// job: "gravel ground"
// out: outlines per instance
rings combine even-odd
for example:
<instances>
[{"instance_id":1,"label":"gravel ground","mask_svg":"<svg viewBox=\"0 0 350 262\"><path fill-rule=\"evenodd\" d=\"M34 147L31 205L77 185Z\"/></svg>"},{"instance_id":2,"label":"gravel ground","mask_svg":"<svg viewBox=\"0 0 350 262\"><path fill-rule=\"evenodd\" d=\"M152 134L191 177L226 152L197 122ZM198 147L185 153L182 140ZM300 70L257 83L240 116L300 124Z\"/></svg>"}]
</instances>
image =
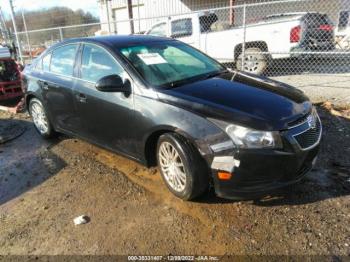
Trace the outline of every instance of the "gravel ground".
<instances>
[{"instance_id":1,"label":"gravel ground","mask_svg":"<svg viewBox=\"0 0 350 262\"><path fill-rule=\"evenodd\" d=\"M313 102L318 103L326 101L331 101L333 105L340 106L345 106L350 104L350 74L309 74L305 75L292 75L273 77L272 78L279 81L289 84L298 88L302 90L311 98Z\"/></svg>"},{"instance_id":2,"label":"gravel ground","mask_svg":"<svg viewBox=\"0 0 350 262\"><path fill-rule=\"evenodd\" d=\"M25 132L17 138L0 145L0 255L13 254L20 255L95 254L185 254L222 255L226 254L295 255L315 255L350 256L350 157L350 110L337 111L330 103L317 106L324 125L324 135L317 165L300 184L289 188L282 192L260 200L238 202L219 199L211 192L194 202L184 202L172 196L165 187L156 169L147 169L134 162L79 140L63 136L53 140L46 141L40 138L26 114L12 115L0 112L0 123L10 122L25 128ZM91 219L86 225L74 226L73 219L80 215L86 215Z\"/></svg>"}]
</instances>

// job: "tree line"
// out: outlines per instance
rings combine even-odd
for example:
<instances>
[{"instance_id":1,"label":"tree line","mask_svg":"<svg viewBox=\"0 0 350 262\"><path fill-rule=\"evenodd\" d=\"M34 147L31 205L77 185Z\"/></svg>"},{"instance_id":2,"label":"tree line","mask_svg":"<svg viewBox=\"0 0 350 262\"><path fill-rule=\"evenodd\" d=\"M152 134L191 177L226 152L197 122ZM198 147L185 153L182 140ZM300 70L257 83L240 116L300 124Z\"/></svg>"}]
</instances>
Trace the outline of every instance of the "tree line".
<instances>
[{"instance_id":1,"label":"tree line","mask_svg":"<svg viewBox=\"0 0 350 262\"><path fill-rule=\"evenodd\" d=\"M80 9L75 11L67 7L52 7L52 8L30 11L25 11L24 15L28 31L56 27L94 23L99 22L99 18L93 16L90 12L86 12ZM30 33L29 36L31 44L38 45L42 45L49 41L56 41L61 38L59 30L51 30L47 31ZM66 38L88 36L93 35L96 31L100 29L100 26L90 26L88 27L83 27L71 28L62 30L63 37ZM18 32L24 32L25 30L24 22L22 16L21 10L17 10L15 17ZM7 19L6 24L7 28L12 28L12 21ZM20 34L21 42L25 42L25 34Z\"/></svg>"}]
</instances>

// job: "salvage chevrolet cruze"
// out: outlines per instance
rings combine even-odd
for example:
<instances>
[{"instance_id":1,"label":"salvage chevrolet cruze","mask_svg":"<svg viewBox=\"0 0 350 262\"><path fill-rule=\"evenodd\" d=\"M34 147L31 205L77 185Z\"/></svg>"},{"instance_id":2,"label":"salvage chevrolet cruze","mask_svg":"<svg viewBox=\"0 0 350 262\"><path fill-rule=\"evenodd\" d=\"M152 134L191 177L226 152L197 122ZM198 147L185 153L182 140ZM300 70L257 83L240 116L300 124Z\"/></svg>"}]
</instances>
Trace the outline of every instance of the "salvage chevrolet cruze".
<instances>
[{"instance_id":1,"label":"salvage chevrolet cruze","mask_svg":"<svg viewBox=\"0 0 350 262\"><path fill-rule=\"evenodd\" d=\"M48 138L59 132L78 137L138 161L148 166L158 165L164 181L171 192L181 199L190 200L202 194L212 184L218 196L228 198L248 198L260 196L272 190L292 184L300 180L311 168L316 159L322 131L321 123L315 108L302 92L288 85L265 78L227 69L222 65L194 48L175 40L149 36L110 36L104 37L67 40L49 48L29 66L25 68L23 81L26 92L26 103L36 128L41 135Z\"/></svg>"}]
</instances>

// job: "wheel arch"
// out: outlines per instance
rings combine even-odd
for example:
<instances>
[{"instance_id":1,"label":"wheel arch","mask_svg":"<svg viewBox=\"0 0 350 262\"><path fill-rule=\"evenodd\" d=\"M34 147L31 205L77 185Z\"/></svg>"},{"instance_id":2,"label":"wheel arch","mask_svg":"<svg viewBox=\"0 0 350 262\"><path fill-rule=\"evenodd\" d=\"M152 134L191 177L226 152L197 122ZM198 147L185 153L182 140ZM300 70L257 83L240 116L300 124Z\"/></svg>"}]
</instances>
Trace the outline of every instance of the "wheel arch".
<instances>
[{"instance_id":1,"label":"wheel arch","mask_svg":"<svg viewBox=\"0 0 350 262\"><path fill-rule=\"evenodd\" d=\"M27 95L26 93L25 100L25 107L28 111L29 109L29 104L31 99L35 98L40 100L41 101L39 97L36 95L32 93L28 93Z\"/></svg>"},{"instance_id":2,"label":"wheel arch","mask_svg":"<svg viewBox=\"0 0 350 262\"><path fill-rule=\"evenodd\" d=\"M262 41L251 41L253 42L249 42L245 43L245 49L250 48L258 48L262 50L264 52L268 52L268 46L266 42ZM235 61L236 61L238 57L241 53L242 51L243 45L242 43L237 45L236 45L234 49L234 57Z\"/></svg>"},{"instance_id":3,"label":"wheel arch","mask_svg":"<svg viewBox=\"0 0 350 262\"><path fill-rule=\"evenodd\" d=\"M157 144L159 139L163 134L170 133L175 133L183 137L190 143L194 145L195 145L195 141L191 135L190 135L186 132L180 129L170 126L161 126L156 129L151 131L148 136L144 139L144 154L145 162L148 167L152 167L157 165L156 153L157 149Z\"/></svg>"}]
</instances>

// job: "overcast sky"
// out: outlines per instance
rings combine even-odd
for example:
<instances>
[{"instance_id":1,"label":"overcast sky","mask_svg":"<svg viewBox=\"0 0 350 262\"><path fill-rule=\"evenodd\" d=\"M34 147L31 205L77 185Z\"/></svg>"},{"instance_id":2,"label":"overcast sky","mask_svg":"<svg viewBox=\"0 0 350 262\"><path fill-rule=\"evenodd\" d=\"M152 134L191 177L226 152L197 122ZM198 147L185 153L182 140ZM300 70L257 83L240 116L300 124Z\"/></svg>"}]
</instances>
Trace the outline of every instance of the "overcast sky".
<instances>
[{"instance_id":1,"label":"overcast sky","mask_svg":"<svg viewBox=\"0 0 350 262\"><path fill-rule=\"evenodd\" d=\"M91 12L94 16L99 16L99 10L97 0L13 0L15 8L15 11L22 8L26 10L35 10L45 8L49 8L55 6L65 6L70 8L74 10L80 9ZM9 0L0 0L2 10L6 15L9 14Z\"/></svg>"}]
</instances>

